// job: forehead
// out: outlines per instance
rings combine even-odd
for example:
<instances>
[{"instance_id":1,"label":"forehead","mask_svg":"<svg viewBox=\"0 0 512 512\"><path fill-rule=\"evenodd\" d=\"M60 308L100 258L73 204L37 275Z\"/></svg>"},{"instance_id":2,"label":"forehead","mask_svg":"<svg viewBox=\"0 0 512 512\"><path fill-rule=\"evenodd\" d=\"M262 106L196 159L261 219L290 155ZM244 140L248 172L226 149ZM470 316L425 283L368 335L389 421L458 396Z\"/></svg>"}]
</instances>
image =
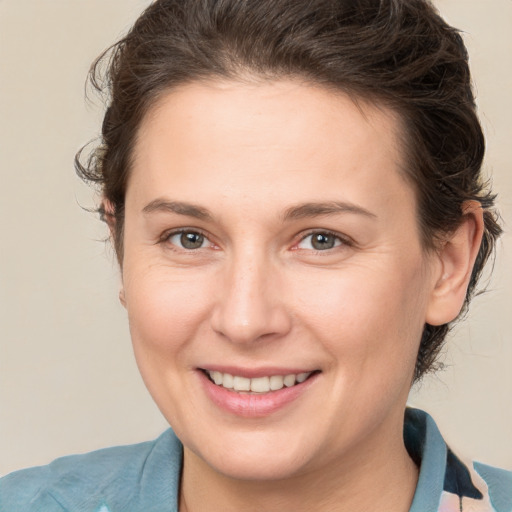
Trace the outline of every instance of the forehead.
<instances>
[{"instance_id":1,"label":"forehead","mask_svg":"<svg viewBox=\"0 0 512 512\"><path fill-rule=\"evenodd\" d=\"M267 83L213 82L186 84L162 95L143 120L137 137L127 199L141 201L154 199L160 195L180 193L179 199L197 202L197 198L214 201L223 197L239 201L245 197L247 207L259 205L262 199L277 198L283 203L324 199L369 203L376 200L388 202L412 191L400 172L402 165L399 144L400 120L391 110L362 102L356 103L346 95L294 81L279 81Z\"/></svg>"}]
</instances>

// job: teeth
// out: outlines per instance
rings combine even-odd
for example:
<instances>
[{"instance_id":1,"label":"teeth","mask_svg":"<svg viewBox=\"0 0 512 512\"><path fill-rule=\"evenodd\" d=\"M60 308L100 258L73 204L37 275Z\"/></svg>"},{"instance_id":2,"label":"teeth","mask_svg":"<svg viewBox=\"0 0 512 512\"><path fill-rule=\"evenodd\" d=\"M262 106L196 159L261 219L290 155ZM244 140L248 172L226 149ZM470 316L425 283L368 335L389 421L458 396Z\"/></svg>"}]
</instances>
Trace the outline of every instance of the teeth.
<instances>
[{"instance_id":1,"label":"teeth","mask_svg":"<svg viewBox=\"0 0 512 512\"><path fill-rule=\"evenodd\" d=\"M233 388L237 391L250 391L251 389L251 379L238 376L234 376L233 383Z\"/></svg>"},{"instance_id":2,"label":"teeth","mask_svg":"<svg viewBox=\"0 0 512 512\"><path fill-rule=\"evenodd\" d=\"M215 371L213 372L212 372L211 376L216 385L221 385L223 382L223 376L221 372Z\"/></svg>"},{"instance_id":3,"label":"teeth","mask_svg":"<svg viewBox=\"0 0 512 512\"><path fill-rule=\"evenodd\" d=\"M284 386L289 387L293 386L295 383L296 378L295 375L291 374L290 375L286 375L284 378Z\"/></svg>"},{"instance_id":4,"label":"teeth","mask_svg":"<svg viewBox=\"0 0 512 512\"><path fill-rule=\"evenodd\" d=\"M234 383L234 379L232 375L225 373L227 374L221 374L222 376L222 380L221 385L226 388L229 389L233 389Z\"/></svg>"},{"instance_id":5,"label":"teeth","mask_svg":"<svg viewBox=\"0 0 512 512\"><path fill-rule=\"evenodd\" d=\"M251 381L250 388L251 386L251 391L256 392L264 393L270 391L270 378L268 377L263 377L259 378L255 378L251 379Z\"/></svg>"},{"instance_id":6,"label":"teeth","mask_svg":"<svg viewBox=\"0 0 512 512\"><path fill-rule=\"evenodd\" d=\"M283 388L284 384L284 380L283 376L274 375L276 376L270 376L270 389L273 390L278 390Z\"/></svg>"},{"instance_id":7,"label":"teeth","mask_svg":"<svg viewBox=\"0 0 512 512\"><path fill-rule=\"evenodd\" d=\"M303 382L307 379L310 374L311 373L301 373L297 375L296 379L298 383L302 383Z\"/></svg>"},{"instance_id":8,"label":"teeth","mask_svg":"<svg viewBox=\"0 0 512 512\"><path fill-rule=\"evenodd\" d=\"M254 378L248 378L215 371L206 371L214 383L225 388L241 392L266 393L270 391L276 391L286 387L291 387L306 380L310 376L312 372L307 372L298 374L278 375L269 376Z\"/></svg>"}]
</instances>

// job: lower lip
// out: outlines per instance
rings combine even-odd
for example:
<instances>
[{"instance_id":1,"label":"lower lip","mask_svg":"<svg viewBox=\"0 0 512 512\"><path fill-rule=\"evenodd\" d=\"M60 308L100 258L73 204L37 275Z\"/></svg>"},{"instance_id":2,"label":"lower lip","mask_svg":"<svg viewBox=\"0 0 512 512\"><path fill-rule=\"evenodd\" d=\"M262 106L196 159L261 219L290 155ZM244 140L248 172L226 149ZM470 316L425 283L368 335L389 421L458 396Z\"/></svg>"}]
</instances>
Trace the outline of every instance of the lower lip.
<instances>
[{"instance_id":1,"label":"lower lip","mask_svg":"<svg viewBox=\"0 0 512 512\"><path fill-rule=\"evenodd\" d=\"M319 374L316 373L312 375L305 381L288 388L285 387L280 390L260 394L242 393L227 389L221 386L216 385L206 376L202 370L199 370L200 378L201 382L206 393L212 402L222 409L233 414L243 417L252 418L264 417L274 413L295 401L317 380Z\"/></svg>"}]
</instances>

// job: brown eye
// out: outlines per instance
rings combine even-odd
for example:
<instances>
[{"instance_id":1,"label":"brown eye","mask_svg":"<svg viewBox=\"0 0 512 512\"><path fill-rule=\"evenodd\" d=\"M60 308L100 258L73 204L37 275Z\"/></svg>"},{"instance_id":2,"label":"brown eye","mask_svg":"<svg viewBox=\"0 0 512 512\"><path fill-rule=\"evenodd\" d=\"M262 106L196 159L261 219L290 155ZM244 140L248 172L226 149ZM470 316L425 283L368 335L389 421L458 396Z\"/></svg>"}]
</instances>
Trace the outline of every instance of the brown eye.
<instances>
[{"instance_id":1,"label":"brown eye","mask_svg":"<svg viewBox=\"0 0 512 512\"><path fill-rule=\"evenodd\" d=\"M191 250L202 248L207 240L203 234L193 231L182 231L170 235L168 240L171 244L175 245L184 249Z\"/></svg>"},{"instance_id":2,"label":"brown eye","mask_svg":"<svg viewBox=\"0 0 512 512\"><path fill-rule=\"evenodd\" d=\"M300 243L298 244L298 248L303 249L311 249L319 251L328 250L340 245L342 243L341 238L337 236L328 232L316 232L309 235L302 239Z\"/></svg>"}]
</instances>

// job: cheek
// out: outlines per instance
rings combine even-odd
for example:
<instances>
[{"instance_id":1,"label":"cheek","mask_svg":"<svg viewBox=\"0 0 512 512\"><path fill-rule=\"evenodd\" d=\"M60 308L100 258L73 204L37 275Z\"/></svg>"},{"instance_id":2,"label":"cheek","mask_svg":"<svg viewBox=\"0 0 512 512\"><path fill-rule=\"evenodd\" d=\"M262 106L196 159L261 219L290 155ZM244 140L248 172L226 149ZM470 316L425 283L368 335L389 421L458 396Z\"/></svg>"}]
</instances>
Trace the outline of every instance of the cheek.
<instances>
[{"instance_id":1,"label":"cheek","mask_svg":"<svg viewBox=\"0 0 512 512\"><path fill-rule=\"evenodd\" d=\"M209 299L212 295L208 282L197 277L175 275L171 277L165 272L156 269L137 274L135 269L132 280L128 274L125 280L125 293L132 337L135 348L176 355L175 353L192 339L208 308Z\"/></svg>"},{"instance_id":2,"label":"cheek","mask_svg":"<svg viewBox=\"0 0 512 512\"><path fill-rule=\"evenodd\" d=\"M304 278L292 295L302 298L297 302L300 315L322 343L337 364L346 365L352 371L360 371L363 366L373 364L384 372L391 365L399 366L404 364L413 365L424 323L425 305L425 281L422 275L422 269L410 263L406 265L377 265L353 268L346 272L342 270L336 275L318 275L313 279Z\"/></svg>"}]
</instances>

